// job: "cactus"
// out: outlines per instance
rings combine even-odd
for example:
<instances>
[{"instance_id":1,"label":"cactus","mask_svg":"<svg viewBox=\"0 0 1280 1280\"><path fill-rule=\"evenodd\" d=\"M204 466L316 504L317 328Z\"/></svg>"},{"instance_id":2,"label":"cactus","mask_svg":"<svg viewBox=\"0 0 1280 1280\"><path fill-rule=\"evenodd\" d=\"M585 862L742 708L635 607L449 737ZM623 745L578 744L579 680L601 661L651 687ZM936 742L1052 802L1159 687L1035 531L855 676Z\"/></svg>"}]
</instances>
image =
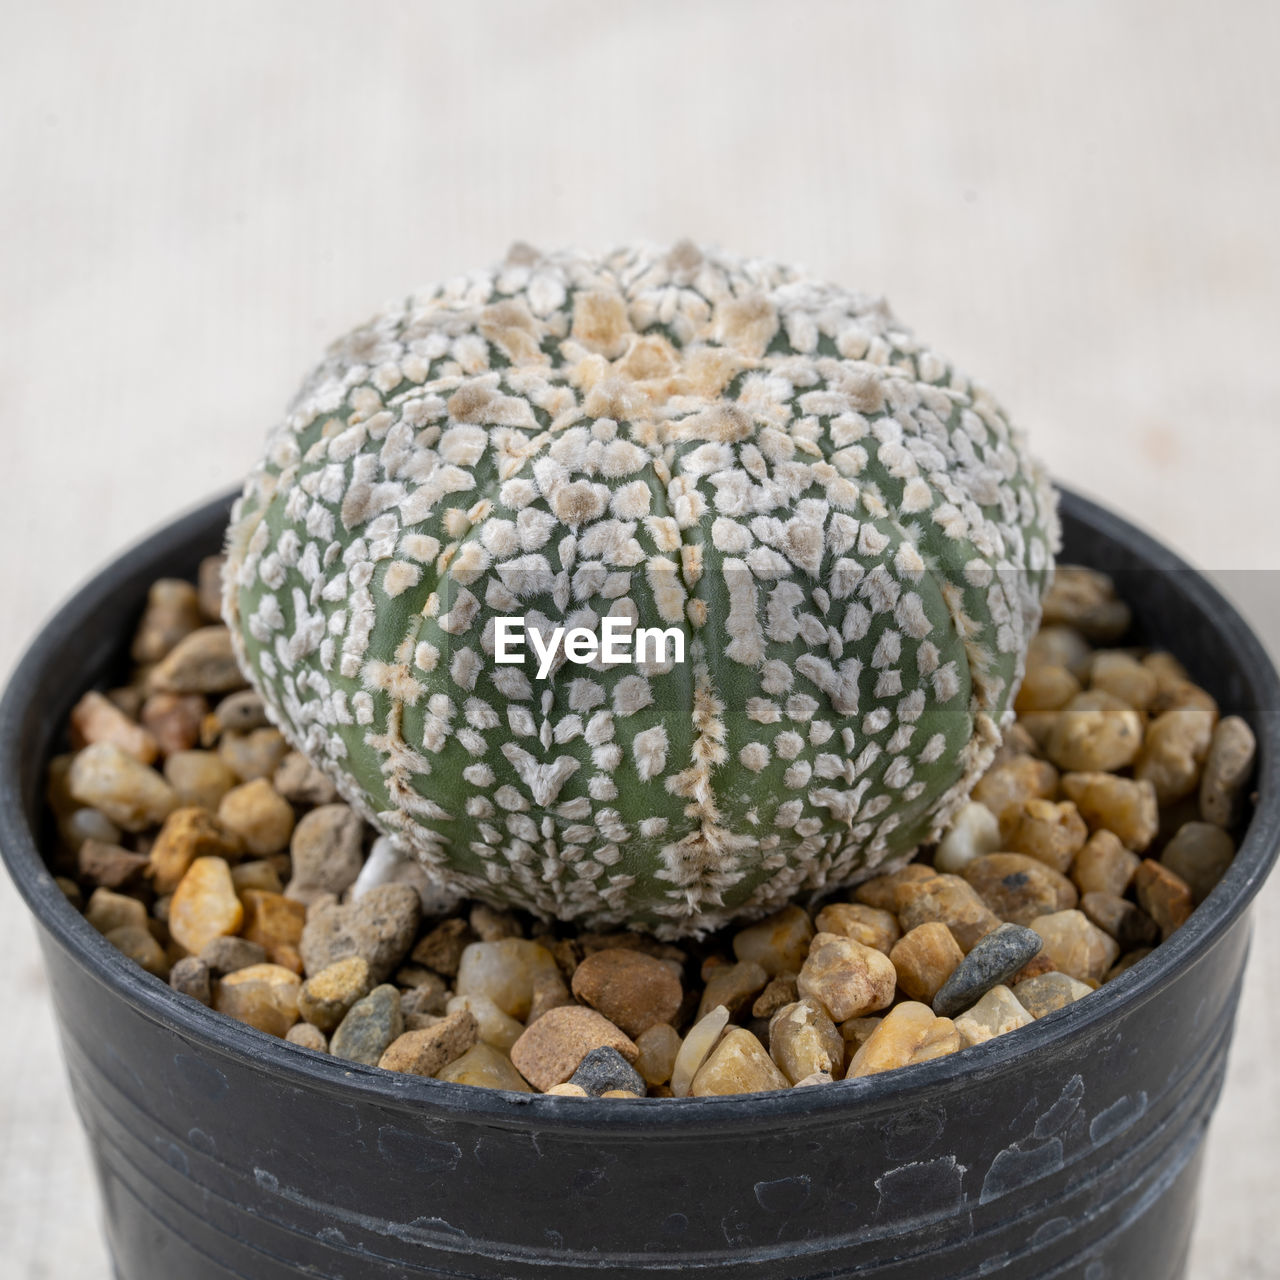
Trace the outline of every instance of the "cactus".
<instances>
[{"instance_id":1,"label":"cactus","mask_svg":"<svg viewBox=\"0 0 1280 1280\"><path fill-rule=\"evenodd\" d=\"M640 926L669 938L771 910L801 891L856 881L938 835L993 757L1019 681L1058 539L1053 491L992 398L915 340L879 300L811 280L785 266L705 252L684 241L668 251L630 246L600 258L514 247L503 265L412 295L337 343L303 386L232 511L224 608L242 666L290 740L332 778L343 796L401 848L463 892L548 917ZM542 641L558 626L667 629L639 663L556 659L553 672L494 659L498 618L519 618Z\"/></svg>"}]
</instances>

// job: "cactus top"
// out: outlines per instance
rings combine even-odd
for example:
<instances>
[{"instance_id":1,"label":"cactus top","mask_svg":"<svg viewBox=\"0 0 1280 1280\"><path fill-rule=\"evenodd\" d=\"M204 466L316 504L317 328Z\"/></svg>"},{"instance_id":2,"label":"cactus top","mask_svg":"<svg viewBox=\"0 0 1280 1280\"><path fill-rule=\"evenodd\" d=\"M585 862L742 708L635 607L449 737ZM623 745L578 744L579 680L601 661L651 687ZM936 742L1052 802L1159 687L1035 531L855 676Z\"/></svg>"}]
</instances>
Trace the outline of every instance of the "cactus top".
<instances>
[{"instance_id":1,"label":"cactus top","mask_svg":"<svg viewBox=\"0 0 1280 1280\"><path fill-rule=\"evenodd\" d=\"M669 250L629 246L602 257L514 248L503 265L407 296L337 343L304 384L232 513L225 609L242 664L283 730L378 828L461 890L546 916L638 925L672 937L780 905L799 891L853 881L937 835L991 759L1020 677L1057 543L1053 493L994 399L916 340L879 301L772 263L706 252L684 241ZM552 670L494 660L498 619L515 617L541 640L558 627L663 628L683 641L638 662L555 658Z\"/></svg>"}]
</instances>

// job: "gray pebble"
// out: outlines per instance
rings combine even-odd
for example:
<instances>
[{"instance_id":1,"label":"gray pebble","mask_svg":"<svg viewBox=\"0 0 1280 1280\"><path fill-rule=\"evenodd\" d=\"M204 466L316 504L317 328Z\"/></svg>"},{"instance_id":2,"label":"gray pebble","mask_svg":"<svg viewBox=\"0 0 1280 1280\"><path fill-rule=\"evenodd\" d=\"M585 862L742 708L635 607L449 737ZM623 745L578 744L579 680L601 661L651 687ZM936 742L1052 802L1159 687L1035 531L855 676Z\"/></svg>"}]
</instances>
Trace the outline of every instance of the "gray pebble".
<instances>
[{"instance_id":1,"label":"gray pebble","mask_svg":"<svg viewBox=\"0 0 1280 1280\"><path fill-rule=\"evenodd\" d=\"M954 970L935 996L932 1007L937 1016L949 1017L970 1007L995 986L1002 984L1016 973L1042 949L1043 941L1035 931L1020 925L1005 923L981 939Z\"/></svg>"},{"instance_id":2,"label":"gray pebble","mask_svg":"<svg viewBox=\"0 0 1280 1280\"><path fill-rule=\"evenodd\" d=\"M214 713L220 730L243 733L270 725L263 700L256 691L246 689L232 694L219 702Z\"/></svg>"},{"instance_id":3,"label":"gray pebble","mask_svg":"<svg viewBox=\"0 0 1280 1280\"><path fill-rule=\"evenodd\" d=\"M309 811L298 822L291 840L292 877L286 891L287 896L296 898L314 891L324 891L341 894L357 879L363 862L363 823L357 814L344 804L327 804Z\"/></svg>"},{"instance_id":4,"label":"gray pebble","mask_svg":"<svg viewBox=\"0 0 1280 1280\"><path fill-rule=\"evenodd\" d=\"M377 987L352 1007L332 1036L328 1050L334 1056L375 1066L390 1044L403 1033L403 1018L397 989L388 983Z\"/></svg>"},{"instance_id":5,"label":"gray pebble","mask_svg":"<svg viewBox=\"0 0 1280 1280\"><path fill-rule=\"evenodd\" d=\"M589 1096L599 1097L608 1090L628 1090L644 1097L648 1086L639 1074L616 1049L606 1046L594 1048L584 1056L568 1082L583 1088Z\"/></svg>"},{"instance_id":6,"label":"gray pebble","mask_svg":"<svg viewBox=\"0 0 1280 1280\"><path fill-rule=\"evenodd\" d=\"M170 972L169 978L170 986L179 993L190 997L207 1006L212 1004L212 990L209 966L197 956L186 956L176 962Z\"/></svg>"},{"instance_id":7,"label":"gray pebble","mask_svg":"<svg viewBox=\"0 0 1280 1280\"><path fill-rule=\"evenodd\" d=\"M265 949L259 944L240 937L224 936L210 940L198 955L214 976L222 976L258 964L265 963L267 958Z\"/></svg>"},{"instance_id":8,"label":"gray pebble","mask_svg":"<svg viewBox=\"0 0 1280 1280\"><path fill-rule=\"evenodd\" d=\"M367 962L374 982L381 983L397 968L413 944L420 918L419 894L411 886L395 883L377 886L353 904L329 906L309 913L299 946L305 972L311 976L338 960L357 954Z\"/></svg>"}]
</instances>

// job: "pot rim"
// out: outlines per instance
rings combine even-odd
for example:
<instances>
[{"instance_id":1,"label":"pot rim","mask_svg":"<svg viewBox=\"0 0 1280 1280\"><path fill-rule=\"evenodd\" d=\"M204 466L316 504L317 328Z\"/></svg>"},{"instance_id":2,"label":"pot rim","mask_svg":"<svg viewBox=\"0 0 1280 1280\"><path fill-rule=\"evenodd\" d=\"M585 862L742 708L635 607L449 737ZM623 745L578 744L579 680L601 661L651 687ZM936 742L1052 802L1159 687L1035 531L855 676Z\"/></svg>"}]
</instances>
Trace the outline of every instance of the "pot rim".
<instances>
[{"instance_id":1,"label":"pot rim","mask_svg":"<svg viewBox=\"0 0 1280 1280\"><path fill-rule=\"evenodd\" d=\"M233 493L211 500L140 540L82 584L40 629L13 670L0 703L0 854L33 915L58 944L92 970L103 984L138 1011L206 1050L239 1058L291 1085L320 1089L350 1101L437 1112L438 1118L467 1119L497 1128L627 1134L641 1128L681 1132L768 1129L782 1123L809 1128L852 1108L868 1114L911 1106L931 1094L962 1091L973 1079L1002 1073L1070 1038L1102 1031L1115 1014L1155 997L1187 966L1211 950L1247 908L1280 853L1280 676L1250 627L1210 580L1145 532L1099 505L1059 485L1063 509L1116 542L1150 571L1179 574L1180 590L1240 660L1258 744L1255 811L1229 870L1188 922L1143 961L1083 1001L1054 1012L1018 1032L911 1068L812 1088L730 1096L680 1099L576 1099L481 1088L386 1071L307 1050L220 1015L172 990L109 944L66 899L44 862L23 802L24 725L43 671L57 660L63 638L91 625L93 616L122 584L226 515Z\"/></svg>"}]
</instances>

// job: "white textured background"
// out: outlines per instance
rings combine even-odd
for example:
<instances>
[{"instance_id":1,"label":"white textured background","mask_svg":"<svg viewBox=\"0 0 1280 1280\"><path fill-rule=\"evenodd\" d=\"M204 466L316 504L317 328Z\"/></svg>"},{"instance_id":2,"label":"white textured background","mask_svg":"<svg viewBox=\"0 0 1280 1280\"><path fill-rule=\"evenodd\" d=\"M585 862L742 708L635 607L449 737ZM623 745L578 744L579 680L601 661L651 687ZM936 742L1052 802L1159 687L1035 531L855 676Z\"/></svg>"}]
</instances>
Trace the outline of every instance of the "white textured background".
<instances>
[{"instance_id":1,"label":"white textured background","mask_svg":"<svg viewBox=\"0 0 1280 1280\"><path fill-rule=\"evenodd\" d=\"M406 287L496 259L517 236L544 246L691 235L732 249L798 260L825 276L886 295L918 332L995 388L1060 478L1129 513L1207 569L1280 569L1274 529L1280 473L1280 8L1270 3L851 3L435 4L380 0L185 4L7 0L0 9L0 548L0 668L7 669L43 615L116 547L236 479L251 464L261 436L322 344ZM105 1280L89 1166L61 1074L31 926L7 881L0 888L0 1239L6 1277ZM1271 1209L1280 1168L1280 1035L1265 977L1280 965L1280 881L1263 896L1239 1039L1212 1141L1191 1280L1278 1277ZM1275 574L1230 575L1229 586L1280 648Z\"/></svg>"}]
</instances>

